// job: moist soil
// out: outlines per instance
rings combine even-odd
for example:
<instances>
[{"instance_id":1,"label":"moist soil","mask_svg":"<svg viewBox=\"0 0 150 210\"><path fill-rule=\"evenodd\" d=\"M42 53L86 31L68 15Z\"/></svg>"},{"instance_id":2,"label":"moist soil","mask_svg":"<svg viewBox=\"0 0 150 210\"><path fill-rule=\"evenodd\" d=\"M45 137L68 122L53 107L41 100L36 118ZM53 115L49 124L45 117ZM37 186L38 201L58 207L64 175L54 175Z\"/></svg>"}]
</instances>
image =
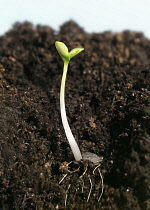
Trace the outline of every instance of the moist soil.
<instances>
[{"instance_id":1,"label":"moist soil","mask_svg":"<svg viewBox=\"0 0 150 210\"><path fill-rule=\"evenodd\" d=\"M30 22L17 23L5 35L0 37L0 61L1 83L1 97L0 116L1 120L0 141L1 148L0 152L0 210L43 210L65 209L108 210L150 210L150 200L149 196L150 184L150 41L141 33L126 31L119 33L106 32L88 34L72 20L62 25L58 32L47 26L33 26ZM94 166L89 162L74 162L74 158L64 132L61 121L59 105L59 94L63 63L55 48L54 43L58 40L64 42L70 50L76 47L85 47L84 51L71 60L68 71L66 87L66 111L71 129L82 152L93 152L102 158L99 169L104 179L104 193L98 203L98 195L101 191L100 179L100 175L93 173ZM82 180L80 179L86 168L88 163L88 169ZM92 191L87 203L87 199L92 184ZM67 172L67 176L60 184L59 182ZM68 167L64 165L70 163Z\"/></svg>"}]
</instances>

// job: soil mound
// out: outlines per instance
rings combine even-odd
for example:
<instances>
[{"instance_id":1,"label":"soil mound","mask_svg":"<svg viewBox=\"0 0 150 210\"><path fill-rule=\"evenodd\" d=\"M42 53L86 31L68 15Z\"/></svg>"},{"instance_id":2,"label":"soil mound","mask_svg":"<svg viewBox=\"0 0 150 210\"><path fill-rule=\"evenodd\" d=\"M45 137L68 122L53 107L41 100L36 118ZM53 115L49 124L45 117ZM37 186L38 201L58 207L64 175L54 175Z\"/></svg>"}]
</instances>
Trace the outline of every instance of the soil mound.
<instances>
[{"instance_id":1,"label":"soil mound","mask_svg":"<svg viewBox=\"0 0 150 210\"><path fill-rule=\"evenodd\" d=\"M150 41L141 33L126 31L119 33L108 32L91 34L87 33L72 20L63 25L57 33L51 28L47 26L34 26L28 22L15 24L13 28L0 38L0 61L1 83L1 95L0 116L1 120L0 141L1 148L0 153L0 206L1 210L58 209L65 209L64 205L67 191L67 209L116 210L150 210L149 188L150 184ZM87 203L87 190L75 192L73 187L69 189L67 179L59 185L59 180L63 177L63 173L59 168L64 161L69 162L73 160L73 156L62 127L59 108L59 91L63 64L54 46L56 40L62 41L71 49L75 47L84 47L85 51L71 60L67 77L66 92L66 109L70 126L82 152L86 151L94 153L104 158L100 167L104 180L104 193L99 203L93 193Z\"/></svg>"}]
</instances>

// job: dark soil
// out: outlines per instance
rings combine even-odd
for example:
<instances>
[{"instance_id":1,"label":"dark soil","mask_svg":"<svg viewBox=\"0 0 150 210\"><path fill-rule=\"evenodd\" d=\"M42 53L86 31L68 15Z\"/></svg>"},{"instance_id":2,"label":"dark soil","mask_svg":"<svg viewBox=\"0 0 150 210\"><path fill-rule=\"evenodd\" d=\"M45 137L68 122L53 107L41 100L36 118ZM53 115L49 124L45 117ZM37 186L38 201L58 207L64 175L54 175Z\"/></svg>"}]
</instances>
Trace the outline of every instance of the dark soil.
<instances>
[{"instance_id":1,"label":"dark soil","mask_svg":"<svg viewBox=\"0 0 150 210\"><path fill-rule=\"evenodd\" d=\"M65 196L70 182L72 187L68 190L67 209L106 210L150 210L150 199L149 195L150 185L150 41L141 33L126 31L119 33L106 32L98 34L88 34L73 21L69 21L63 25L58 33L49 27L40 25L35 27L30 23L16 23L13 28L0 38L0 60L1 82L1 101L0 114L1 122L0 141L1 149L0 168L0 210L20 210L65 209ZM99 203L96 196L96 188L93 183L94 192L87 203L88 189L89 185L87 179L87 187L82 194L80 189L76 192L77 178L69 176L60 184L59 183L64 174L60 167L62 163L74 160L73 155L66 139L60 118L59 101L59 92L63 63L54 46L56 40L62 41L71 49L75 47L85 47L84 51L71 60L67 77L66 92L66 107L69 123L82 152L86 151L91 152L103 157L100 169L104 179L104 193ZM90 167L87 172L90 174ZM74 167L78 163L73 163Z\"/></svg>"}]
</instances>

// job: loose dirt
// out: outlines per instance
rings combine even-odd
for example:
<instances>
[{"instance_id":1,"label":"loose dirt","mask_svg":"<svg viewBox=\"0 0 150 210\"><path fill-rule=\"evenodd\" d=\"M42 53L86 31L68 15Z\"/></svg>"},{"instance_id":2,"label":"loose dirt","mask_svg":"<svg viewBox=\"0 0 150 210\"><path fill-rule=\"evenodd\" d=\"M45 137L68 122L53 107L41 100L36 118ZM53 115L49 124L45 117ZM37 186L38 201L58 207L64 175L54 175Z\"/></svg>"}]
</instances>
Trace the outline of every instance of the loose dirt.
<instances>
[{"instance_id":1,"label":"loose dirt","mask_svg":"<svg viewBox=\"0 0 150 210\"><path fill-rule=\"evenodd\" d=\"M87 33L72 20L62 25L58 32L47 26L34 26L30 23L16 23L13 28L0 38L0 61L1 83L1 97L0 116L1 120L0 141L1 148L0 153L0 210L20 210L65 209L65 199L68 188L66 209L107 210L150 210L149 190L150 186L150 41L141 33L126 31L119 33L108 32L91 34ZM71 49L75 47L84 47L85 51L71 60L67 77L66 92L66 110L70 126L82 152L92 152L103 158L100 169L104 179L104 194L98 203L96 196L96 187L88 202L87 201L89 183L87 178L83 192L76 188L77 177L68 176L60 185L59 182L64 174L61 166L65 162L73 161L73 155L65 136L60 117L59 102L59 93L63 64L54 46L56 40L62 41ZM68 189L69 182L72 186Z\"/></svg>"}]
</instances>

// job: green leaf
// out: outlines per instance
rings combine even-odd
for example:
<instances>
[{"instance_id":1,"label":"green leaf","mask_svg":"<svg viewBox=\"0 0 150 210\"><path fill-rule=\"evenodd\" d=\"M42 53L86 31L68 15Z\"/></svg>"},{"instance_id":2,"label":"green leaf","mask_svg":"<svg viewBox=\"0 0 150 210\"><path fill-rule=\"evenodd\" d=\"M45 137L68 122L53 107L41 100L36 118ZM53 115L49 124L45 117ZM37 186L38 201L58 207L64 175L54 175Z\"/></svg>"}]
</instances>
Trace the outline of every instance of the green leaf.
<instances>
[{"instance_id":1,"label":"green leaf","mask_svg":"<svg viewBox=\"0 0 150 210\"><path fill-rule=\"evenodd\" d=\"M63 61L67 61L70 60L70 57L67 46L62 42L56 41L55 44L55 46L59 54L63 60Z\"/></svg>"},{"instance_id":2,"label":"green leaf","mask_svg":"<svg viewBox=\"0 0 150 210\"><path fill-rule=\"evenodd\" d=\"M71 58L78 54L82 51L85 49L83 48L76 48L72 49L69 53L68 50L68 49L66 45L62 42L56 41L55 44L57 50L59 54L64 62L69 62Z\"/></svg>"},{"instance_id":3,"label":"green leaf","mask_svg":"<svg viewBox=\"0 0 150 210\"><path fill-rule=\"evenodd\" d=\"M70 59L81 52L82 50L83 52L84 48L76 48L72 49L69 53L70 57Z\"/></svg>"}]
</instances>

